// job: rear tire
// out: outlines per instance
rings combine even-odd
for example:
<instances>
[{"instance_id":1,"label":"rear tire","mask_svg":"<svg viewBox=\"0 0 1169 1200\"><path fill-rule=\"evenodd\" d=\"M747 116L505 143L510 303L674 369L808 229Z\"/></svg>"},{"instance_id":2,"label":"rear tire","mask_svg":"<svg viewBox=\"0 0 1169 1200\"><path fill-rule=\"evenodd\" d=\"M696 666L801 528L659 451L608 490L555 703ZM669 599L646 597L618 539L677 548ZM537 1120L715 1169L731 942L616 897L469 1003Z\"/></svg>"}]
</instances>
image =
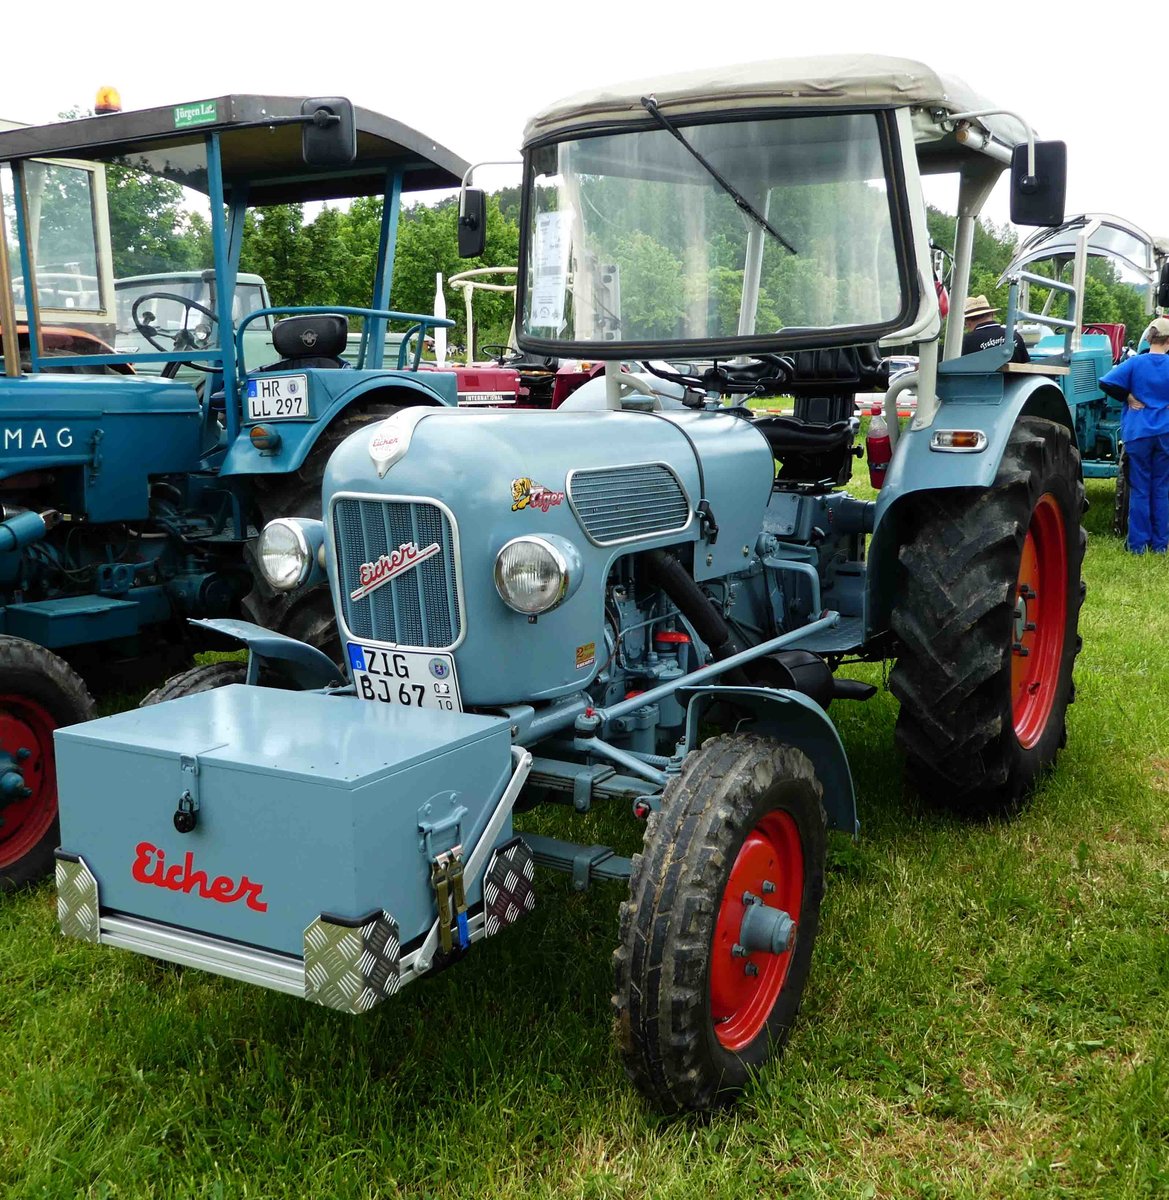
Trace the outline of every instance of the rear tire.
<instances>
[{"instance_id":1,"label":"rear tire","mask_svg":"<svg viewBox=\"0 0 1169 1200\"><path fill-rule=\"evenodd\" d=\"M59 844L58 798L53 741L54 729L90 720L96 715L93 702L81 679L64 661L40 645L10 636L0 636L0 751L7 788L0 796L0 894L39 882L53 871L53 852ZM18 792L22 786L31 790L27 797Z\"/></svg>"},{"instance_id":2,"label":"rear tire","mask_svg":"<svg viewBox=\"0 0 1169 1200\"><path fill-rule=\"evenodd\" d=\"M735 1099L754 1073L782 1050L797 1014L810 969L824 886L826 822L814 766L801 750L750 734L715 737L691 755L666 790L661 811L648 818L643 852L634 857L629 900L621 905L619 944L614 956L616 1037L629 1079L662 1111L705 1110ZM742 921L745 890L762 898L766 907L782 909L795 920L794 942L783 953L757 952L741 957L732 953Z\"/></svg>"},{"instance_id":3,"label":"rear tire","mask_svg":"<svg viewBox=\"0 0 1169 1200\"><path fill-rule=\"evenodd\" d=\"M1081 573L1086 537L1079 521L1085 506L1078 454L1066 427L1048 420L1024 416L1013 429L993 486L983 491L936 492L921 496L906 521L918 532L900 549L899 601L891 620L900 647L889 685L901 704L895 732L912 782L925 797L967 815L986 815L1014 810L1033 789L1042 772L1051 767L1066 739L1066 708L1074 698L1073 667L1079 649L1078 618L1084 592Z\"/></svg>"}]
</instances>

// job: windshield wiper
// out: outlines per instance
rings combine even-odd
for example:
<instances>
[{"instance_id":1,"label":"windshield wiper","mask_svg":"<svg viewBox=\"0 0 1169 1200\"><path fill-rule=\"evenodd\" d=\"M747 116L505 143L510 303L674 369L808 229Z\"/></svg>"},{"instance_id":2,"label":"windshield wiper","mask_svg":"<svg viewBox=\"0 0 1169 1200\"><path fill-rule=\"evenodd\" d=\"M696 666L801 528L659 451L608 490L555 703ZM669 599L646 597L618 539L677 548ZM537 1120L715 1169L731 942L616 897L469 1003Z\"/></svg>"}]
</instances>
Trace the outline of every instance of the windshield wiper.
<instances>
[{"instance_id":1,"label":"windshield wiper","mask_svg":"<svg viewBox=\"0 0 1169 1200\"><path fill-rule=\"evenodd\" d=\"M641 97L641 104L657 122L678 141L733 200L738 208L765 230L793 255L799 254L788 240L705 158L661 112L654 96Z\"/></svg>"}]
</instances>

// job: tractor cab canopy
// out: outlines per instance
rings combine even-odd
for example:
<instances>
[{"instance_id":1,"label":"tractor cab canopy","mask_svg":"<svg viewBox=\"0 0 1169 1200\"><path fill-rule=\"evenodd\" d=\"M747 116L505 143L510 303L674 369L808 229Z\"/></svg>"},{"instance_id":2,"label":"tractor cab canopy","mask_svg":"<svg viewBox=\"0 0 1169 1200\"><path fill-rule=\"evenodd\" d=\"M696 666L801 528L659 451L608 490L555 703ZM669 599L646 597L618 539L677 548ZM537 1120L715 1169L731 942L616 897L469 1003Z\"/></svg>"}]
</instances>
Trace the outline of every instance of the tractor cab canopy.
<instances>
[{"instance_id":1,"label":"tractor cab canopy","mask_svg":"<svg viewBox=\"0 0 1169 1200\"><path fill-rule=\"evenodd\" d=\"M1123 218L1108 213L1086 213L1073 217L1056 227L1038 230L1022 241L1000 279L1000 283L1021 276L1020 307L1025 311L1033 310L1033 294L1043 293L1043 307L1034 325L1023 329L1024 337L1035 345L1032 354L1061 354L1064 339L1044 330L1044 317L1069 318L1075 323L1070 335L1076 345L1084 332L1108 337L1114 358L1120 359L1127 336L1137 332L1117 323L1096 323L1085 326L1083 319L1083 300L1090 262L1096 260L1113 280L1130 284L1141 292L1146 313L1152 313L1161 274L1169 260L1169 242L1148 235L1142 228ZM1050 276L1056 281L1071 282L1077 299L1073 313L1066 312L1066 295L1042 285L1037 275Z\"/></svg>"},{"instance_id":2,"label":"tractor cab canopy","mask_svg":"<svg viewBox=\"0 0 1169 1200\"><path fill-rule=\"evenodd\" d=\"M524 223L521 245L521 345L533 352L610 358L749 353L937 336L938 321L930 277L919 173L952 172L993 183L1029 130L1011 114L971 115L995 107L966 86L912 60L871 55L780 60L704 70L583 93L558 102L533 118L525 130Z\"/></svg>"},{"instance_id":3,"label":"tractor cab canopy","mask_svg":"<svg viewBox=\"0 0 1169 1200\"><path fill-rule=\"evenodd\" d=\"M9 338L4 361L8 374L46 369L59 330L88 321L89 347L72 342L70 368L105 370L112 366L173 375L176 364L206 372L232 396L240 383L236 354L244 348L243 327L268 318L235 294L246 219L262 227L272 206L373 197L382 199L380 240L373 275L353 299L351 278L327 278L325 285L347 291L320 298L363 318L362 366L382 366L397 219L402 192L457 187L468 166L461 158L414 129L336 97L318 99L231 95L174 106L108 114L46 125L0 130L0 189L9 254L0 254L0 328L13 324L21 333L19 354ZM120 282L147 276L156 281L153 292L138 292L136 304L117 303ZM273 219L297 234L300 213L282 209ZM195 297L188 282L194 275L212 283ZM133 328L121 329L120 314L131 320Z\"/></svg>"},{"instance_id":4,"label":"tractor cab canopy","mask_svg":"<svg viewBox=\"0 0 1169 1200\"><path fill-rule=\"evenodd\" d=\"M1111 214L1087 213L1069 219L1057 227L1038 230L1022 241L1003 275L1004 279L1039 262L1050 261L1061 269L1074 259L1082 239L1088 256L1109 260L1129 277L1150 284L1154 282L1158 265L1168 248L1165 240L1153 238L1137 225Z\"/></svg>"},{"instance_id":5,"label":"tractor cab canopy","mask_svg":"<svg viewBox=\"0 0 1169 1200\"><path fill-rule=\"evenodd\" d=\"M215 185L208 177L207 144L213 137L218 144L218 170L229 201L233 189L248 189L248 203L258 206L384 194L387 172L401 172L403 191L457 187L468 164L422 133L382 115L360 107L353 109L356 132L356 156L346 165L314 165L305 162L300 124L271 124L302 116L302 98L231 95L189 104L108 114L50 124L0 131L0 162L36 158L78 158L120 162L208 194Z\"/></svg>"}]
</instances>

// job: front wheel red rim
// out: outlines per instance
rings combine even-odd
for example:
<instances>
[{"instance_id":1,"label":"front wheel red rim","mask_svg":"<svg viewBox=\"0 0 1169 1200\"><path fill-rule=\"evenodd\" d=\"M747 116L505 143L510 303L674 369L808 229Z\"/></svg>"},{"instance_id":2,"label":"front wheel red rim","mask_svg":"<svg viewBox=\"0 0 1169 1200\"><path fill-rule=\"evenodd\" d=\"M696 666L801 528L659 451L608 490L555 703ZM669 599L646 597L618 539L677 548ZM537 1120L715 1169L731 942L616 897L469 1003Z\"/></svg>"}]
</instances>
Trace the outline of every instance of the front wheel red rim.
<instances>
[{"instance_id":1,"label":"front wheel red rim","mask_svg":"<svg viewBox=\"0 0 1169 1200\"><path fill-rule=\"evenodd\" d=\"M1022 748L1029 749L1037 744L1048 725L1059 687L1067 625L1067 552L1066 527L1062 510L1052 493L1044 493L1035 508L1026 534L1015 589L1015 610L1011 633L1011 673L1012 715L1015 735Z\"/></svg>"},{"instance_id":2,"label":"front wheel red rim","mask_svg":"<svg viewBox=\"0 0 1169 1200\"><path fill-rule=\"evenodd\" d=\"M748 834L737 855L722 895L713 938L710 977L711 1014L717 1039L726 1050L739 1051L752 1043L762 1032L774 1008L789 973L799 926L804 886L804 856L799 831L793 816L779 809L766 815ZM757 952L741 957L731 952L738 942L745 906L742 898L746 892L760 897L767 906L785 911L797 925L789 950L780 954Z\"/></svg>"},{"instance_id":3,"label":"front wheel red rim","mask_svg":"<svg viewBox=\"0 0 1169 1200\"><path fill-rule=\"evenodd\" d=\"M0 694L0 747L7 772L18 771L29 791L27 798L17 795L7 803L0 803L0 869L11 867L33 850L51 828L57 815L57 790L53 749L53 731L58 725L46 708L36 701L24 696Z\"/></svg>"}]
</instances>

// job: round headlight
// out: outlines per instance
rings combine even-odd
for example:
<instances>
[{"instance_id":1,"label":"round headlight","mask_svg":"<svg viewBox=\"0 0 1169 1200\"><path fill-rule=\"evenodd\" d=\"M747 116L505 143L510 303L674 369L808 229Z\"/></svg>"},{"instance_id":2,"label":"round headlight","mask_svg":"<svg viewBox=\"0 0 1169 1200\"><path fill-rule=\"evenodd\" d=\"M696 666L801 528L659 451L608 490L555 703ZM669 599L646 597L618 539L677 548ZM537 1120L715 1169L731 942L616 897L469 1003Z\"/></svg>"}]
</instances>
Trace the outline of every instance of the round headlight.
<instances>
[{"instance_id":1,"label":"round headlight","mask_svg":"<svg viewBox=\"0 0 1169 1200\"><path fill-rule=\"evenodd\" d=\"M550 539L531 536L516 537L504 545L497 556L494 572L496 588L502 600L515 611L529 615L544 613L556 607L567 595L572 581L568 554Z\"/></svg>"},{"instance_id":2,"label":"round headlight","mask_svg":"<svg viewBox=\"0 0 1169 1200\"><path fill-rule=\"evenodd\" d=\"M312 569L314 556L303 531L295 520L281 518L269 522L264 528L259 539L258 554L261 570L267 583L276 591L290 591L303 584Z\"/></svg>"}]
</instances>

